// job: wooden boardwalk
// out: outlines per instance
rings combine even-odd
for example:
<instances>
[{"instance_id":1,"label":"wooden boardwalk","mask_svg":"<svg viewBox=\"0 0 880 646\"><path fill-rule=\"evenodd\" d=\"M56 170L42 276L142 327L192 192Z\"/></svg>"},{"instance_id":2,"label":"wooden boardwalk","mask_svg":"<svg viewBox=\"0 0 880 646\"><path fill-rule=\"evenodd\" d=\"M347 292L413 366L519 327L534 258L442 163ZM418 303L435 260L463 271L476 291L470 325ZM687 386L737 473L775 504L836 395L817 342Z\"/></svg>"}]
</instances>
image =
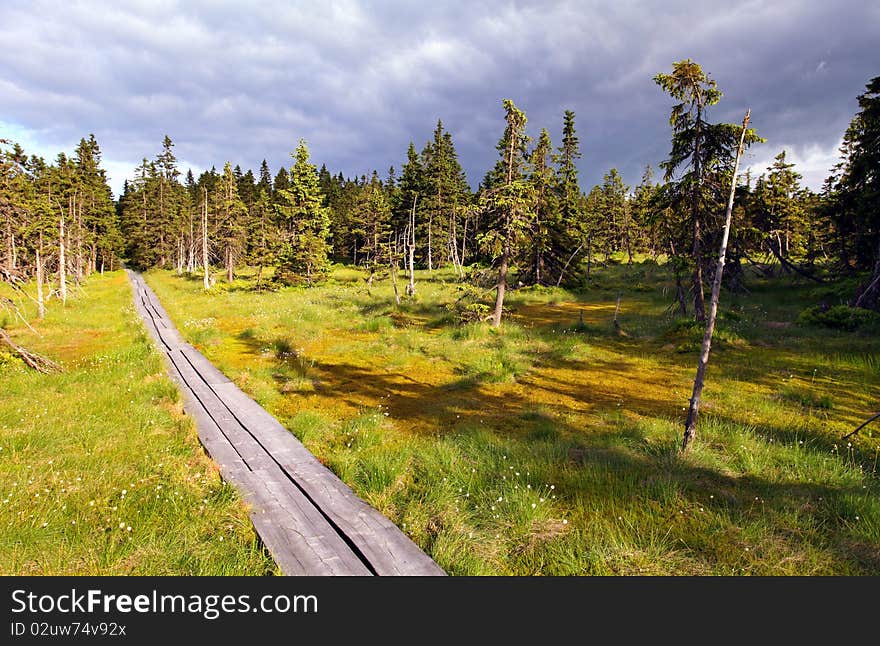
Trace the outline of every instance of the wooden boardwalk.
<instances>
[{"instance_id":1,"label":"wooden boardwalk","mask_svg":"<svg viewBox=\"0 0 880 646\"><path fill-rule=\"evenodd\" d=\"M150 333L166 357L170 374L182 393L186 410L195 420L201 442L213 460L219 464L223 478L237 488L250 507L250 515L256 530L282 571L289 575L444 575L443 570L387 518L361 499L333 473L325 467L281 424L219 371L196 349L185 342L140 274L129 271L136 307Z\"/></svg>"}]
</instances>

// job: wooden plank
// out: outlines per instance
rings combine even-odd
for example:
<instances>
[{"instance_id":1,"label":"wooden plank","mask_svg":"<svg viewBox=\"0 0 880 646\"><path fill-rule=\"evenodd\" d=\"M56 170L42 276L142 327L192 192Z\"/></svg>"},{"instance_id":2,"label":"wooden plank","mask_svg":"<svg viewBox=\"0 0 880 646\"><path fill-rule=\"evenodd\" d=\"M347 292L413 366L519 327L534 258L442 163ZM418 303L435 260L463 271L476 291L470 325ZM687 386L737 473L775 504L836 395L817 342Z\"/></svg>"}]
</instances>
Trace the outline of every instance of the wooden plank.
<instances>
[{"instance_id":1,"label":"wooden plank","mask_svg":"<svg viewBox=\"0 0 880 646\"><path fill-rule=\"evenodd\" d=\"M136 308L157 345L164 346L169 372L183 394L185 409L195 420L201 442L213 459L219 463L223 477L237 488L251 506L250 515L256 529L281 569L287 574L334 575L444 575L442 569L388 519L361 499L333 473L325 467L279 422L237 387L197 350L185 342L152 291L140 275L128 272L134 291Z\"/></svg>"},{"instance_id":2,"label":"wooden plank","mask_svg":"<svg viewBox=\"0 0 880 646\"><path fill-rule=\"evenodd\" d=\"M250 431L285 472L360 551L379 575L444 575L442 569L390 520L365 502L331 471L323 465L285 428L269 413L231 382L212 387L242 425Z\"/></svg>"},{"instance_id":3,"label":"wooden plank","mask_svg":"<svg viewBox=\"0 0 880 646\"><path fill-rule=\"evenodd\" d=\"M230 379L221 372L200 352L191 345L180 347L185 356L203 379L207 383L213 385L230 383Z\"/></svg>"},{"instance_id":4,"label":"wooden plank","mask_svg":"<svg viewBox=\"0 0 880 646\"><path fill-rule=\"evenodd\" d=\"M261 522L295 531L298 538L289 540L298 546L297 558L289 562L305 564L309 571L290 572L304 574L323 572L311 570L329 567L327 574L371 574L368 569L316 507L298 490L291 486L286 476L277 464L240 424L182 355L180 349L169 353L169 357L212 422L228 440L249 470L237 474L258 501L263 512L259 517Z\"/></svg>"}]
</instances>

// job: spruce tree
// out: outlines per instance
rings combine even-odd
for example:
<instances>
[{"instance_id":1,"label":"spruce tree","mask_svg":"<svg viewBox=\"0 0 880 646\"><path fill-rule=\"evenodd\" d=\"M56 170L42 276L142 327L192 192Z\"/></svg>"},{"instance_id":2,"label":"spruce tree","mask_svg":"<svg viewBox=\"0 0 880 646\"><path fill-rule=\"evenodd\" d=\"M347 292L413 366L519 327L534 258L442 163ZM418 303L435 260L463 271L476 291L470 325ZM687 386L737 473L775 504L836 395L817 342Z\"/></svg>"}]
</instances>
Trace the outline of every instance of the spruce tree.
<instances>
[{"instance_id":1,"label":"spruce tree","mask_svg":"<svg viewBox=\"0 0 880 646\"><path fill-rule=\"evenodd\" d=\"M309 160L309 152L304 140L300 140L296 152L292 154L295 162L289 173L289 187L279 190L279 201L276 208L282 223L284 240L279 278L286 282L304 282L309 286L324 277L329 270L330 234L330 218L328 210L324 205L324 197L320 190L317 169Z\"/></svg>"},{"instance_id":2,"label":"spruce tree","mask_svg":"<svg viewBox=\"0 0 880 646\"><path fill-rule=\"evenodd\" d=\"M504 133L497 146L500 158L492 174L492 186L484 190L480 197L480 204L489 221L488 229L481 237L481 242L484 247L498 263L498 277L496 283L496 302L491 318L492 325L497 328L500 324L510 268L533 216L534 194L531 184L524 175L529 137L525 134L526 116L510 99L505 99L503 103L506 125Z\"/></svg>"},{"instance_id":3,"label":"spruce tree","mask_svg":"<svg viewBox=\"0 0 880 646\"><path fill-rule=\"evenodd\" d=\"M689 256L695 318L702 323L705 319L704 268L708 269L712 262L711 255L706 253L706 232L709 214L720 212L723 201L723 176L732 166L739 138L740 126L736 124L712 124L707 119L707 110L718 103L722 95L715 81L694 61L688 59L673 63L672 74L657 74L653 79L666 93L679 102L673 106L669 120L673 133L670 157L659 165L665 170L665 179L670 185L667 193L673 207L686 207L690 233ZM746 134L745 142L746 146L763 140L750 128ZM678 245L678 252L683 254L685 245ZM676 180L676 174L683 169L683 174Z\"/></svg>"},{"instance_id":4,"label":"spruce tree","mask_svg":"<svg viewBox=\"0 0 880 646\"><path fill-rule=\"evenodd\" d=\"M216 226L215 239L221 245L223 252L223 263L226 273L227 282L232 282L234 278L234 268L241 253L244 242L246 207L238 193L238 182L230 162L225 162L223 174L217 184L213 201L216 215Z\"/></svg>"}]
</instances>

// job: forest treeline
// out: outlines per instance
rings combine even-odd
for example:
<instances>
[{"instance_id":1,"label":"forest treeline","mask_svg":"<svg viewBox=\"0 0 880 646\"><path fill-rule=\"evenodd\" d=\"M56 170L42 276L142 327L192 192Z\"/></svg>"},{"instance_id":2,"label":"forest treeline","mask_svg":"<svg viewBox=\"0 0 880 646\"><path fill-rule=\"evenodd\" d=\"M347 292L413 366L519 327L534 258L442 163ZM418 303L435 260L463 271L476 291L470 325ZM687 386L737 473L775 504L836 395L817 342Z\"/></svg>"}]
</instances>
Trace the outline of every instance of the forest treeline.
<instances>
[{"instance_id":1,"label":"forest treeline","mask_svg":"<svg viewBox=\"0 0 880 646\"><path fill-rule=\"evenodd\" d=\"M82 139L71 158L62 153L51 163L27 153L16 143L3 139L0 163L0 222L3 226L2 277L11 282L37 279L41 312L48 297L66 298L67 286L96 271L126 263L139 268L161 267L204 274L207 288L213 278L206 269L222 267L228 281L240 266L274 267L272 282L313 284L325 278L332 260L364 266L370 277L389 274L396 280L398 273L453 265L463 279L486 280L497 289L495 308L482 313L497 325L508 284L584 286L594 268L622 252L625 263L642 253L668 260L675 276L677 309L702 321L705 317L704 289L711 281L741 126L712 121L712 109L723 97L717 85L695 61L683 60L653 80L671 99L671 150L656 174L648 165L638 186L627 186L615 167L606 171L602 183L584 192L578 179L578 162L583 153L573 111L562 113L562 140L555 145L544 127L535 138L526 135L527 117L511 100L503 100L497 161L473 190L460 164L453 139L440 120L421 150L411 142L400 166L349 178L313 164L305 141L298 142L290 168L270 169L265 160L255 172L229 162L198 175L180 172L169 136L153 159L145 157L114 203L95 138ZM878 309L880 277L880 79L870 80L843 140L840 159L818 194L800 185L801 177L782 149L764 175L739 177L724 280L727 288L744 289L744 267L751 265L760 273L791 272L819 281L836 276L866 276L850 296L849 306ZM747 130L746 146L764 141L757 132Z\"/></svg>"}]
</instances>

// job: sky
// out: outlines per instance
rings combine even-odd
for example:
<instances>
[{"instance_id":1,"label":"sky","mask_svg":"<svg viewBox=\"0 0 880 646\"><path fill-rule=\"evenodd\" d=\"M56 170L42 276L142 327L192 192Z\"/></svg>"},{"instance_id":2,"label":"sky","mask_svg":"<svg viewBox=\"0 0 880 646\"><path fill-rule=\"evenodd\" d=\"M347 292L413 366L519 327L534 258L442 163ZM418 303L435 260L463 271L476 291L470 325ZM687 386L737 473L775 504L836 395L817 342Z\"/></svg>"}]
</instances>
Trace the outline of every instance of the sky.
<instances>
[{"instance_id":1,"label":"sky","mask_svg":"<svg viewBox=\"0 0 880 646\"><path fill-rule=\"evenodd\" d=\"M674 61L690 58L701 64L725 95L708 115L710 120L740 123L747 107L752 109L752 125L768 142L750 149L743 164L759 174L783 148L808 187L818 190L837 158L842 135L858 108L856 97L872 77L880 75L880 3L861 0L807 1L742 1L488 2L474 1L400 2L263 0L255 3L154 0L109 2L5 0L0 4L0 135L24 145L26 152L54 159L59 151L72 152L80 138L95 134L115 195L143 158L155 158L167 133L172 139L181 170L221 169L225 160L256 171L264 158L273 173L292 164L291 154L300 138L307 140L313 162L348 177L401 167L410 140L421 150L440 118L450 133L471 185L475 188L497 157L496 144L504 129L502 99L511 98L526 114L532 137L545 127L558 147L564 110L574 110L583 156L579 163L581 187L587 192L613 166L631 187L639 182L646 163L656 167L670 152L669 99L652 80L657 73L670 72Z\"/></svg>"}]
</instances>

